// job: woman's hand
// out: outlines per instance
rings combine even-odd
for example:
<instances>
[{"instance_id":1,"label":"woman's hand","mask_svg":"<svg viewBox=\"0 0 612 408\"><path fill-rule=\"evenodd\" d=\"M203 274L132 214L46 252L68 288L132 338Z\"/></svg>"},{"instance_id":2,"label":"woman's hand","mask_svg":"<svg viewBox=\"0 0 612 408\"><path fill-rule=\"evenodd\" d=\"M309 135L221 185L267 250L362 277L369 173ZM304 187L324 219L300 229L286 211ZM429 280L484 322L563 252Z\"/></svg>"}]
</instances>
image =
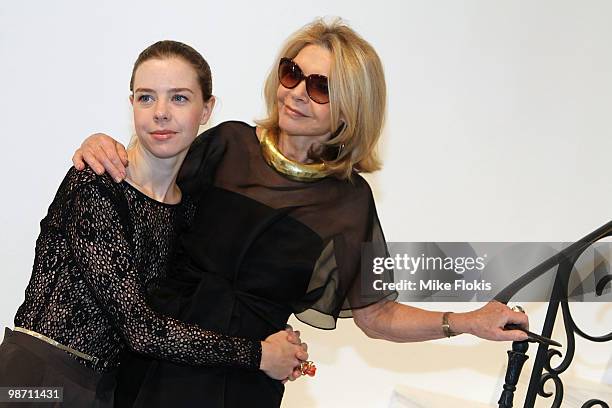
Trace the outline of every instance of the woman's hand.
<instances>
[{"instance_id":1,"label":"woman's hand","mask_svg":"<svg viewBox=\"0 0 612 408\"><path fill-rule=\"evenodd\" d=\"M307 346L300 341L299 332L287 329L268 336L262 343L262 355L260 369L266 373L269 377L279 380L293 380L302 375L296 369L300 364L301 360L308 360Z\"/></svg>"},{"instance_id":2,"label":"woman's hand","mask_svg":"<svg viewBox=\"0 0 612 408\"><path fill-rule=\"evenodd\" d=\"M300 340L300 331L297 330L292 332L292 328L288 325L289 339L292 343L300 346L303 351L307 353L308 349L308 345ZM289 381L294 381L303 375L299 364L298 366L294 367L293 372L286 378L281 382L284 384ZM305 359L299 359L306 361L308 357ZM308 356L308 354L305 355Z\"/></svg>"},{"instance_id":3,"label":"woman's hand","mask_svg":"<svg viewBox=\"0 0 612 408\"><path fill-rule=\"evenodd\" d=\"M89 165L98 176L107 171L116 182L122 181L126 176L126 168L128 164L128 159L126 150L124 146L107 135L99 133L92 135L85 139L80 148L76 150L72 160L74 166L77 170L81 170L85 168L85 164Z\"/></svg>"},{"instance_id":4,"label":"woman's hand","mask_svg":"<svg viewBox=\"0 0 612 408\"><path fill-rule=\"evenodd\" d=\"M504 330L504 326L508 324L517 324L525 329L529 329L529 320L525 313L514 311L504 304L494 301L492 301L481 308L471 312L463 313L453 313L448 316L449 325L452 331L458 333L469 333L484 339L498 341L522 341L527 340L528 335L519 330Z\"/></svg>"}]
</instances>

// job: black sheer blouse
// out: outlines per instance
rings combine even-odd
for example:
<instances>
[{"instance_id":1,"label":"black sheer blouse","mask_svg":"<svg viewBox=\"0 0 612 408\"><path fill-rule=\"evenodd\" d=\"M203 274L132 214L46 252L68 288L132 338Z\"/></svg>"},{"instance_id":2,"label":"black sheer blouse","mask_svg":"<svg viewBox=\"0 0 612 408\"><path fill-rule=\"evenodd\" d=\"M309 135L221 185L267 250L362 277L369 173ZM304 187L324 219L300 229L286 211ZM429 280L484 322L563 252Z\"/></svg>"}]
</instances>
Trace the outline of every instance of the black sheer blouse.
<instances>
[{"instance_id":1,"label":"black sheer blouse","mask_svg":"<svg viewBox=\"0 0 612 408\"><path fill-rule=\"evenodd\" d=\"M379 275L373 273L371 258L386 256L388 252L369 185L359 174L354 173L351 182L330 177L314 182L299 182L291 180L278 173L265 163L254 127L241 122L226 122L200 136L190 150L179 177L182 187L192 195L201 199L199 212L209 212L196 217L196 229L205 221L210 228L215 229L214 224L225 221L225 227L217 239L239 241L244 252L243 261L248 263L251 258L270 265L234 265L238 269L245 267L250 271L257 267L261 276L266 275L264 268L270 273L283 269L290 273L292 262L297 262L293 274L279 279L306 279L300 293L293 293L288 303L292 313L303 322L322 329L334 329L337 317L352 317L352 309L360 308L384 299L396 299L396 291L374 290L373 281L392 282L392 271ZM206 258L206 238L202 240L195 231L183 240L183 252L196 266L199 259ZM208 208L206 200L217 195L210 191L228 195L228 203L236 201L233 215L227 214L233 207ZM298 254L283 253L284 239L299 239L304 241L293 243ZM265 229L281 225L283 221L291 224L284 236L282 227L275 236ZM258 221L258 212L250 213L252 207L243 205L248 200L251 205L262 205ZM268 258L256 255L258 245L266 246ZM232 230L232 218L244 218L241 224ZM305 275L299 277L297 272L305 268ZM247 222L257 226L250 231ZM291 235L297 231L302 231L302 235ZM362 258L362 254L367 254L368 259Z\"/></svg>"}]
</instances>

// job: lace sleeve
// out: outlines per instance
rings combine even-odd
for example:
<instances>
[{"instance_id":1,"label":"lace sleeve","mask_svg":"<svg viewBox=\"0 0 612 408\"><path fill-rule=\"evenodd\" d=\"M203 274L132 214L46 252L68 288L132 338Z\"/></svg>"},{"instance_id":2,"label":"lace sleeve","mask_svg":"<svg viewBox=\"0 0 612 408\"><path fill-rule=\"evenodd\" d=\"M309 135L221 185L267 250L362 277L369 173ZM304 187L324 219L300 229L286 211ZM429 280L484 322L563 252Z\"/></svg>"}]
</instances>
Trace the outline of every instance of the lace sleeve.
<instances>
[{"instance_id":1,"label":"lace sleeve","mask_svg":"<svg viewBox=\"0 0 612 408\"><path fill-rule=\"evenodd\" d=\"M126 228L129 223L121 217L121 208L107 187L92 182L81 186L75 191L67 218L67 237L75 259L88 285L100 304L106 311L128 346L136 352L158 358L191 365L219 365L258 369L261 357L261 342L218 334L156 313L146 304L144 283L132 264L132 251Z\"/></svg>"}]
</instances>

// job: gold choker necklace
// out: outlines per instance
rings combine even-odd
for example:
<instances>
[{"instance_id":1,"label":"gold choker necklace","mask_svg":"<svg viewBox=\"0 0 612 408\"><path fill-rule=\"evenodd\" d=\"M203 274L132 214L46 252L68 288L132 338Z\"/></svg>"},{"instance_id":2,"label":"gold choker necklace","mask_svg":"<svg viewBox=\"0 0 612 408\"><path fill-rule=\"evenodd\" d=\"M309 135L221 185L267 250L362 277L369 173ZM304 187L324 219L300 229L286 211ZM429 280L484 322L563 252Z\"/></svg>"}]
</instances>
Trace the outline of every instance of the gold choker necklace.
<instances>
[{"instance_id":1,"label":"gold choker necklace","mask_svg":"<svg viewBox=\"0 0 612 408\"><path fill-rule=\"evenodd\" d=\"M292 180L302 182L310 182L319 180L330 175L332 172L325 163L318 163L306 164L294 161L285 157L278 149L273 140L268 135L268 131L264 129L261 133L261 138L260 145L263 156L267 164L283 175Z\"/></svg>"}]
</instances>

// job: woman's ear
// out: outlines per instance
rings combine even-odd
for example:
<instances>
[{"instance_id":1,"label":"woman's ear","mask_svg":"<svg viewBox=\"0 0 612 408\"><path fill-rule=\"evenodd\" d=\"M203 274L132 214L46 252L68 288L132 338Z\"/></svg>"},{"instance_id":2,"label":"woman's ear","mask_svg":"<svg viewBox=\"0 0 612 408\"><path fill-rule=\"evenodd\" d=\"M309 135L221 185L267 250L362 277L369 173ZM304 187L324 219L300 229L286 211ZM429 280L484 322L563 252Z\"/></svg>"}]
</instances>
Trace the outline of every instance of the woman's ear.
<instances>
[{"instance_id":1,"label":"woman's ear","mask_svg":"<svg viewBox=\"0 0 612 408\"><path fill-rule=\"evenodd\" d=\"M200 123L201 125L205 125L208 121L211 115L215 105L216 99L214 96L211 96L208 101L204 102L204 106Z\"/></svg>"}]
</instances>

